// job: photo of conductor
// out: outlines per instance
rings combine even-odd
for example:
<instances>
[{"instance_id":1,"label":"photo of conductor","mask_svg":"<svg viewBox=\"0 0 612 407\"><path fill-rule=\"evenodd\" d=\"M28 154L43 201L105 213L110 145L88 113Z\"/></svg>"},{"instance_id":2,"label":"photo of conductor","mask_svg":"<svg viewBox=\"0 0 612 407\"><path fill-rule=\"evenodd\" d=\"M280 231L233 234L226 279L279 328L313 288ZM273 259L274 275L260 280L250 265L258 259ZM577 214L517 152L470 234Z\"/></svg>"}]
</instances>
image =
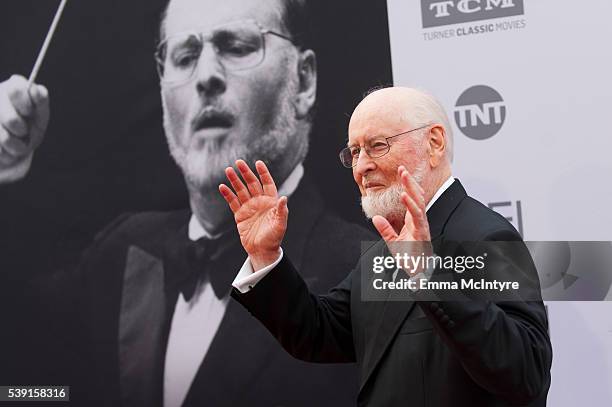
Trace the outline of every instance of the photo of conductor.
<instances>
[{"instance_id":1,"label":"photo of conductor","mask_svg":"<svg viewBox=\"0 0 612 407\"><path fill-rule=\"evenodd\" d=\"M272 406L355 405L357 371L350 365L309 365L288 355L268 332L230 297L232 279L246 258L234 225L233 215L216 189L224 179L223 169L242 157L252 164L260 158L274 171L280 190L291 202L292 217L287 230L286 252L299 264L303 277L313 292L325 292L340 281L359 255L361 241L372 240L372 232L333 214L306 166L319 101L317 53L308 41L312 16L305 0L170 0L163 10L155 56L160 85L163 130L170 154L180 171L188 193L188 208L170 211L134 211L120 216L96 235L76 267L61 269L47 284L70 310L60 316L70 320L70 330L63 333L73 348L66 362L72 365L69 385L75 405L136 406ZM24 76L14 75L0 84L1 124L0 170L6 189L18 191L36 165L39 145L48 149L47 123L53 123L54 90L39 80L30 87ZM47 304L41 295L40 311ZM6 370L2 379L12 377Z\"/></svg>"}]
</instances>

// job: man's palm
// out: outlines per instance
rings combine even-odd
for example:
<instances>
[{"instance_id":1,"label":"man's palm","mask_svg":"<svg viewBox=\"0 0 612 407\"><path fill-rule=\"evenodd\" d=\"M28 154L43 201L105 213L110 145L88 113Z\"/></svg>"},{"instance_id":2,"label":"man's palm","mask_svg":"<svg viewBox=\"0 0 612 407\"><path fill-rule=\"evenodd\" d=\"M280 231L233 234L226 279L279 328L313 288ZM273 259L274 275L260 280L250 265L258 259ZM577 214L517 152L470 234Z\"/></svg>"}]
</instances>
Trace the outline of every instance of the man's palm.
<instances>
[{"instance_id":1,"label":"man's palm","mask_svg":"<svg viewBox=\"0 0 612 407\"><path fill-rule=\"evenodd\" d=\"M277 198L263 195L252 198L245 203L240 208L235 214L235 218L242 245L248 253L270 252L275 251L279 247L285 232L287 219L286 216L282 216L277 209Z\"/></svg>"},{"instance_id":2,"label":"man's palm","mask_svg":"<svg viewBox=\"0 0 612 407\"><path fill-rule=\"evenodd\" d=\"M226 170L226 175L233 189L224 184L219 185L219 190L233 212L243 247L251 259L253 267L257 269L264 267L274 262L279 256L281 243L287 227L288 210L286 197L278 198L276 186L273 179L264 163L260 161L255 162L259 180L244 161L238 160L236 165L243 179L240 179L234 169L229 166Z\"/></svg>"}]
</instances>

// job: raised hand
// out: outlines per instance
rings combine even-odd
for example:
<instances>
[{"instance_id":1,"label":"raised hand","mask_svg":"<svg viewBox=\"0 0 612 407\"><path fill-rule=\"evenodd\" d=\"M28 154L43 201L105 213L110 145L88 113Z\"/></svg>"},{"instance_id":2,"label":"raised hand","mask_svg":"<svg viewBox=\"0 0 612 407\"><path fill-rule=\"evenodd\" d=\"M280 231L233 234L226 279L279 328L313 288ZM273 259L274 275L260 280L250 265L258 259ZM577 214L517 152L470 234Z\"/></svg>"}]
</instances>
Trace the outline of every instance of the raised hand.
<instances>
[{"instance_id":1,"label":"raised hand","mask_svg":"<svg viewBox=\"0 0 612 407\"><path fill-rule=\"evenodd\" d=\"M246 187L232 167L226 168L225 173L233 189L224 184L219 185L219 190L233 212L242 245L249 256L254 270L258 270L274 262L280 256L280 246L287 227L288 210L286 197L278 197L276 185L266 165L261 161L255 162L259 180L243 160L237 160L236 165L242 177L246 183Z\"/></svg>"},{"instance_id":2,"label":"raised hand","mask_svg":"<svg viewBox=\"0 0 612 407\"><path fill-rule=\"evenodd\" d=\"M14 75L0 84L0 183L12 182L23 178L29 170L33 151L40 145L45 134L49 118L49 97L47 89L43 86L34 84L29 88L25 77Z\"/></svg>"},{"instance_id":3,"label":"raised hand","mask_svg":"<svg viewBox=\"0 0 612 407\"><path fill-rule=\"evenodd\" d=\"M411 256L416 255L430 255L433 253L430 241L431 240L428 219L427 221L424 193L423 189L410 174L404 166L398 166L398 177L405 191L401 194L401 200L406 209L403 228L397 234L387 219L380 215L374 216L372 220L375 227L381 236L385 241L392 254L409 252L407 254Z\"/></svg>"}]
</instances>

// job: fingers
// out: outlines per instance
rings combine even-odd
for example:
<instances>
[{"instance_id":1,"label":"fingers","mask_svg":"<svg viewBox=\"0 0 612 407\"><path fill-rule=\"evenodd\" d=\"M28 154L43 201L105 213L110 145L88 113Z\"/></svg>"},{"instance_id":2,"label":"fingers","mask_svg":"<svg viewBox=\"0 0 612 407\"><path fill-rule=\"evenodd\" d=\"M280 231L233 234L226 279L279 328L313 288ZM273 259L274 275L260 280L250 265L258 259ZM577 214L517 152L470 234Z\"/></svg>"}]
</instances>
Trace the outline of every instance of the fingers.
<instances>
[{"instance_id":1,"label":"fingers","mask_svg":"<svg viewBox=\"0 0 612 407\"><path fill-rule=\"evenodd\" d=\"M10 100L7 93L4 90L0 92L0 123L5 130L10 133L11 136L20 137L24 137L28 135L29 129L25 120L17 111Z\"/></svg>"},{"instance_id":2,"label":"fingers","mask_svg":"<svg viewBox=\"0 0 612 407\"><path fill-rule=\"evenodd\" d=\"M404 227L409 229L411 235L414 235L415 230L420 223L419 220L421 216L419 208L406 192L402 192L401 199L402 203L407 209L404 220Z\"/></svg>"},{"instance_id":3,"label":"fingers","mask_svg":"<svg viewBox=\"0 0 612 407\"><path fill-rule=\"evenodd\" d=\"M387 242L393 241L397 239L398 235L388 221L383 217L379 215L375 215L372 219L374 225L381 237Z\"/></svg>"},{"instance_id":4,"label":"fingers","mask_svg":"<svg viewBox=\"0 0 612 407\"><path fill-rule=\"evenodd\" d=\"M25 118L32 116L35 108L34 104L28 91L28 81L22 76L18 75L14 75L6 82L7 94L9 100L19 115Z\"/></svg>"},{"instance_id":5,"label":"fingers","mask_svg":"<svg viewBox=\"0 0 612 407\"><path fill-rule=\"evenodd\" d=\"M11 167L19 161L19 158L7 153L2 147L0 143L0 171L3 167L6 168Z\"/></svg>"},{"instance_id":6,"label":"fingers","mask_svg":"<svg viewBox=\"0 0 612 407\"><path fill-rule=\"evenodd\" d=\"M425 205L424 190L403 166L398 167L398 172L400 175L400 181L405 191L408 195L411 200L424 212L425 210Z\"/></svg>"},{"instance_id":7,"label":"fingers","mask_svg":"<svg viewBox=\"0 0 612 407\"><path fill-rule=\"evenodd\" d=\"M288 200L286 196L282 196L282 197L278 199L276 210L276 211L278 218L286 223L286 221L288 217L288 211L287 200Z\"/></svg>"},{"instance_id":8,"label":"fingers","mask_svg":"<svg viewBox=\"0 0 612 407\"><path fill-rule=\"evenodd\" d=\"M0 126L0 146L2 149L4 155L10 155L11 157L18 158L22 157L28 154L30 150L25 140L14 136L9 133L4 127Z\"/></svg>"},{"instance_id":9,"label":"fingers","mask_svg":"<svg viewBox=\"0 0 612 407\"><path fill-rule=\"evenodd\" d=\"M257 196L262 195L263 191L262 186L259 180L252 171L245 161L241 160L237 160L236 165L247 185L248 190L251 196Z\"/></svg>"},{"instance_id":10,"label":"fingers","mask_svg":"<svg viewBox=\"0 0 612 407\"><path fill-rule=\"evenodd\" d=\"M226 176L241 203L245 203L250 197L250 194L248 190L240 179L235 171L232 167L228 167L225 171Z\"/></svg>"},{"instance_id":11,"label":"fingers","mask_svg":"<svg viewBox=\"0 0 612 407\"><path fill-rule=\"evenodd\" d=\"M417 203L424 205L424 190L404 166L399 166L398 170L398 174L401 182L405 189Z\"/></svg>"},{"instance_id":12,"label":"fingers","mask_svg":"<svg viewBox=\"0 0 612 407\"><path fill-rule=\"evenodd\" d=\"M232 191L229 187L222 183L219 187L219 191L225 200L228 204L231 210L234 214L241 208L241 204L238 198Z\"/></svg>"},{"instance_id":13,"label":"fingers","mask_svg":"<svg viewBox=\"0 0 612 407\"><path fill-rule=\"evenodd\" d=\"M40 145L45 134L49 119L49 101L47 89L41 85L33 85L29 90L26 78L14 74L10 79L0 84L0 146L3 150L4 159L8 155L19 158L29 154Z\"/></svg>"},{"instance_id":14,"label":"fingers","mask_svg":"<svg viewBox=\"0 0 612 407\"><path fill-rule=\"evenodd\" d=\"M2 163L5 162L4 158L7 155L0 154L0 184L9 184L20 180L24 178L28 173L30 169L32 161L32 154L17 159L13 162L7 165Z\"/></svg>"},{"instance_id":15,"label":"fingers","mask_svg":"<svg viewBox=\"0 0 612 407\"><path fill-rule=\"evenodd\" d=\"M276 197L277 195L277 188L273 179L267 167L263 161L259 160L255 164L258 173L263 187L263 191L265 195Z\"/></svg>"},{"instance_id":16,"label":"fingers","mask_svg":"<svg viewBox=\"0 0 612 407\"><path fill-rule=\"evenodd\" d=\"M236 160L236 166L242 177L242 179L238 176L237 172L231 167L226 168L225 172L226 176L230 183L233 190L226 185L222 184L218 187L220 192L234 213L249 199L263 194L273 197L277 197L277 189L274 181L268 169L263 161L258 160L255 164L259 179L253 172L244 160ZM278 213L287 216L286 198L278 200L278 206L284 201L284 207L278 207Z\"/></svg>"},{"instance_id":17,"label":"fingers","mask_svg":"<svg viewBox=\"0 0 612 407\"><path fill-rule=\"evenodd\" d=\"M410 174L404 166L398 167L398 174L400 177L400 181L406 191L401 194L402 204L406 207L407 211L404 221L404 226L409 234L411 239L418 240L429 240L429 226L426 214L426 207L425 203L424 190Z\"/></svg>"},{"instance_id":18,"label":"fingers","mask_svg":"<svg viewBox=\"0 0 612 407\"><path fill-rule=\"evenodd\" d=\"M48 124L50 116L50 107L48 90L43 85L35 85L30 89L30 94L34 103L35 113L32 119L30 128L31 148L37 148L43 140Z\"/></svg>"},{"instance_id":19,"label":"fingers","mask_svg":"<svg viewBox=\"0 0 612 407\"><path fill-rule=\"evenodd\" d=\"M428 240L429 229L428 222L426 215L426 211L422 199L420 206L407 192L403 192L401 196L401 200L403 204L407 209L404 223L411 235L411 239L418 240Z\"/></svg>"},{"instance_id":20,"label":"fingers","mask_svg":"<svg viewBox=\"0 0 612 407\"><path fill-rule=\"evenodd\" d=\"M25 137L29 131L27 119L33 117L36 109L29 92L27 79L22 76L18 75L14 75L0 85L0 119L3 126L14 136L21 137ZM34 88L38 88L37 84Z\"/></svg>"}]
</instances>

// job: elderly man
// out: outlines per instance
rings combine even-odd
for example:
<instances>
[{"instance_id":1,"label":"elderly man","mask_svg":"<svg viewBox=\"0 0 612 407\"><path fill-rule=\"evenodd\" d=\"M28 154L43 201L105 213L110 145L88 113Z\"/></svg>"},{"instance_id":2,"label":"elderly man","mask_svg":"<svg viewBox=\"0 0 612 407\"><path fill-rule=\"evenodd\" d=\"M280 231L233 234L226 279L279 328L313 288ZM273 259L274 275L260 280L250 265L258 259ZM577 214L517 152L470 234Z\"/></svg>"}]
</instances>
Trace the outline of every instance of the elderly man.
<instances>
[{"instance_id":1,"label":"elderly man","mask_svg":"<svg viewBox=\"0 0 612 407\"><path fill-rule=\"evenodd\" d=\"M350 404L356 391L351 367L309 366L286 355L270 335L237 304L228 300L234 271L245 257L233 227L231 214L216 189L223 178L222 169L240 157L261 157L279 177L282 192L295 202L295 214L286 231L292 240L285 249L299 264L310 287L316 291L326 290L341 280L341 271L350 266L359 252L359 240L368 240L369 232L329 214L314 187L303 174L302 162L306 156L316 94L316 61L303 36L308 24L304 0L171 0L163 16L159 48L156 56L161 82L165 130L170 152L184 175L192 210L167 213L145 213L122 216L101 233L85 256L77 277L80 283L77 301L88 336L87 347L93 350L87 374L95 387L88 392L94 404L134 406L319 405L327 401L337 405ZM6 181L24 176L48 117L48 96L44 88L36 86L28 92L24 78L15 77L3 86L6 91L0 95L10 108L2 121L8 131L2 134L2 163Z\"/></svg>"},{"instance_id":2,"label":"elderly man","mask_svg":"<svg viewBox=\"0 0 612 407\"><path fill-rule=\"evenodd\" d=\"M422 301L433 294L409 287L409 297L394 297L393 291L381 301L369 301L364 295L368 258L378 245L374 245L364 253L358 266L327 295L315 296L310 293L286 251L281 249L288 217L287 198L278 196L274 182L265 164L259 160L256 164L259 180L243 160L236 164L246 186L231 167L225 170L232 188L223 184L218 188L233 212L242 243L249 256L234 282L233 297L247 308L281 343L288 352L303 360L321 362L357 362L360 371L358 404L365 406L476 406L545 405L549 386L552 351L547 330L547 318L542 302L535 300L498 301L440 296L437 301ZM391 251L398 254L396 242L419 242L422 251L452 257L456 249L452 241L514 241L524 248L521 237L505 219L468 196L459 181L451 176L452 139L446 113L435 99L421 91L399 87L379 90L368 95L356 108L350 120L348 145L340 154L342 164L351 169L362 196L362 206ZM421 267L409 278L418 280L438 275L440 270ZM503 263L505 257L497 256L496 267Z\"/></svg>"}]
</instances>

